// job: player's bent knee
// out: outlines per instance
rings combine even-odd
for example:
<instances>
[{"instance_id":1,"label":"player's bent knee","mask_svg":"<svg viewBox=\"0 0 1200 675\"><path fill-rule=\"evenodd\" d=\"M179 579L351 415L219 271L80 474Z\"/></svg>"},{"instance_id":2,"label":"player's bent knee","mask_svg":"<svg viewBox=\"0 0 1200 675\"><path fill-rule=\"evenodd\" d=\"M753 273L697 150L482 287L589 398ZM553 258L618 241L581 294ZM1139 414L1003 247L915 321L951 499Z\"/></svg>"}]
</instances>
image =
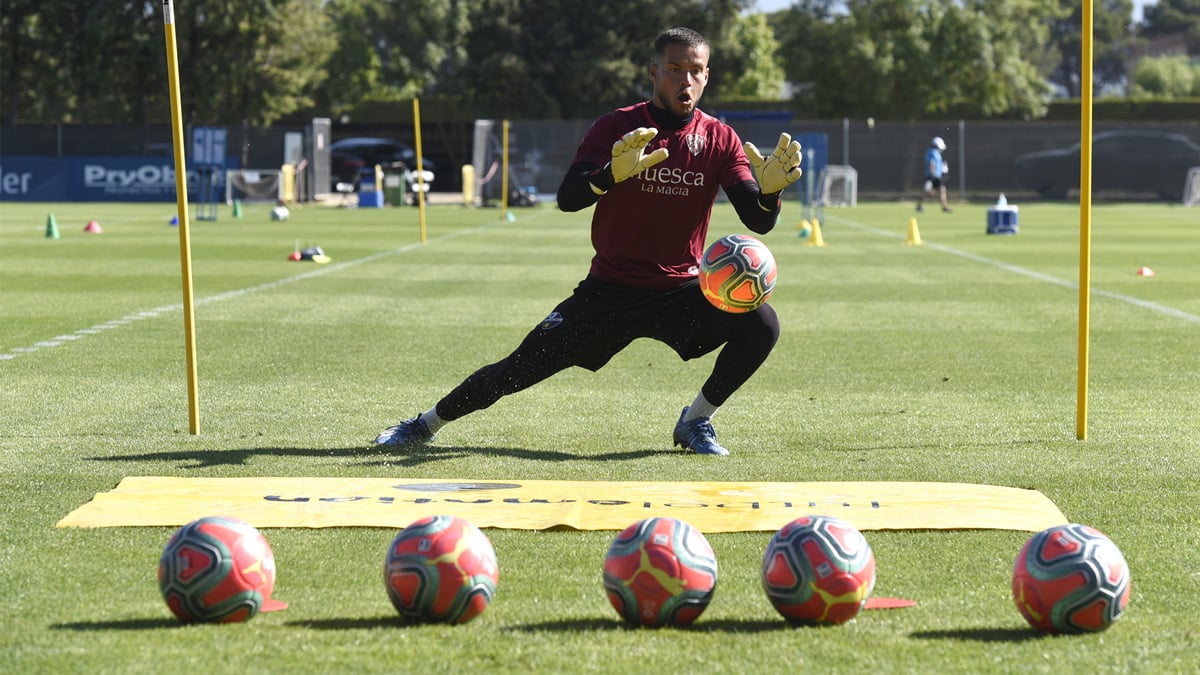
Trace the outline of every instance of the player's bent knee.
<instances>
[{"instance_id":1,"label":"player's bent knee","mask_svg":"<svg viewBox=\"0 0 1200 675\"><path fill-rule=\"evenodd\" d=\"M765 340L771 347L776 343L780 334L780 325L777 313L769 304L765 304L751 314L757 319L755 332L759 334L761 340Z\"/></svg>"}]
</instances>

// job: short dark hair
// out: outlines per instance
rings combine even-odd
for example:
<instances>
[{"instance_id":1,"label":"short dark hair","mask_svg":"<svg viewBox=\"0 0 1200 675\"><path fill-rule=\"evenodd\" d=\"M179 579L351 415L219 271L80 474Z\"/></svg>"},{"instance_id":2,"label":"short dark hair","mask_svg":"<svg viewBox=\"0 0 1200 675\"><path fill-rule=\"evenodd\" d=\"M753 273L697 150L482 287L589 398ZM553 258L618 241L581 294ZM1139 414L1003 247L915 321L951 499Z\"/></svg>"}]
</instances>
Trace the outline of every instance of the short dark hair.
<instances>
[{"instance_id":1,"label":"short dark hair","mask_svg":"<svg viewBox=\"0 0 1200 675\"><path fill-rule=\"evenodd\" d=\"M674 44L690 47L709 47L706 40L698 31L683 27L676 27L665 30L658 35L654 43L654 56L658 57L664 54L667 45Z\"/></svg>"}]
</instances>

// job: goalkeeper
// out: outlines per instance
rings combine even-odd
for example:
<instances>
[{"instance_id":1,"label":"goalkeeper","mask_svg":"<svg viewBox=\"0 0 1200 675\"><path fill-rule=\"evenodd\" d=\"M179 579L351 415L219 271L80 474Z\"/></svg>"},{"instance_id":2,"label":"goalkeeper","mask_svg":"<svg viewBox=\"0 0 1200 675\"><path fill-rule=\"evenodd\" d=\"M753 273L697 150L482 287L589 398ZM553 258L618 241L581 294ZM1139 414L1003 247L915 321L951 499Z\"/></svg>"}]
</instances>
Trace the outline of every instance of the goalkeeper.
<instances>
[{"instance_id":1,"label":"goalkeeper","mask_svg":"<svg viewBox=\"0 0 1200 675\"><path fill-rule=\"evenodd\" d=\"M658 35L648 73L653 87L652 99L610 112L597 119L586 134L557 192L558 208L569 213L595 205L590 235L595 252L587 277L504 358L474 372L426 412L388 428L374 440L379 445L405 445L429 442L444 424L486 407L574 365L596 372L636 338L652 338L668 345L685 361L721 349L711 372L692 402L683 407L673 431L673 443L698 454L725 455L710 421L717 410L765 361L780 335L777 314L768 303L743 315L721 312L704 299L698 284L698 270L718 189L723 189L743 224L758 235L773 229L781 210L780 193L800 177L800 146L785 132L766 158L750 143L743 144L731 128L696 107L708 82L710 47L700 33L676 27Z\"/></svg>"}]
</instances>

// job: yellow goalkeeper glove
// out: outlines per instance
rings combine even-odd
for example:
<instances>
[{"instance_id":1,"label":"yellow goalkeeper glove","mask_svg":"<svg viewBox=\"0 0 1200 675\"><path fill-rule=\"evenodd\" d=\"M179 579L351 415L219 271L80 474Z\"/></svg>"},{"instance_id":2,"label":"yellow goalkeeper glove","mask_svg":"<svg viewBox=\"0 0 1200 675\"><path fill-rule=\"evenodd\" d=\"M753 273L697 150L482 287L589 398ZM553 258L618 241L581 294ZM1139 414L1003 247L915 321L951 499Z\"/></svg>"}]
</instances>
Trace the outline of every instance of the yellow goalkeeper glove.
<instances>
[{"instance_id":1,"label":"yellow goalkeeper glove","mask_svg":"<svg viewBox=\"0 0 1200 675\"><path fill-rule=\"evenodd\" d=\"M621 182L632 176L661 162L667 158L669 153L666 148L660 148L647 155L643 152L648 142L657 135L657 129L640 127L623 135L612 147L612 158L610 164L614 182Z\"/></svg>"},{"instance_id":2,"label":"yellow goalkeeper glove","mask_svg":"<svg viewBox=\"0 0 1200 675\"><path fill-rule=\"evenodd\" d=\"M787 132L780 134L777 146L771 155L764 158L753 143L748 142L744 143L744 150L757 175L762 192L770 194L781 192L800 178L802 173L800 166L800 143L793 140Z\"/></svg>"}]
</instances>

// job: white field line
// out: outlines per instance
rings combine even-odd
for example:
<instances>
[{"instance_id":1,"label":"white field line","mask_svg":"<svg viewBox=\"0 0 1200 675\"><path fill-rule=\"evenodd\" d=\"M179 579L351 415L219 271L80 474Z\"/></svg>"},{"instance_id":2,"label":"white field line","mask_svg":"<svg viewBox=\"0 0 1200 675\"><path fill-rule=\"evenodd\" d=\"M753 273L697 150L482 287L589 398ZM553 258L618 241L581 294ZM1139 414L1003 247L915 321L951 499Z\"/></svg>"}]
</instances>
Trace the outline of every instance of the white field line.
<instances>
[{"instance_id":1,"label":"white field line","mask_svg":"<svg viewBox=\"0 0 1200 675\"><path fill-rule=\"evenodd\" d=\"M320 265L310 271L259 285L230 291L195 299L194 307L232 299L268 290L340 271L389 256L407 253L426 245L444 241L460 236L476 233L506 223L505 218L429 239L426 244L415 243L344 262ZM118 319L111 320L46 340L39 341L29 346L11 348L8 352L0 352L0 362L11 360L21 355L28 354L55 347L139 321L182 311L182 302L132 313Z\"/></svg>"},{"instance_id":2,"label":"white field line","mask_svg":"<svg viewBox=\"0 0 1200 675\"><path fill-rule=\"evenodd\" d=\"M988 258L947 246L926 241L925 246L942 252L969 260L1072 290L1078 290L1079 284L1021 267ZM1165 315L1195 323L1200 323L1200 316L1167 306L1133 297L1103 290L1093 287L1090 294L1123 302ZM891 238L904 239L904 237L893 232L834 215L826 215L829 219L862 231Z\"/></svg>"}]
</instances>

